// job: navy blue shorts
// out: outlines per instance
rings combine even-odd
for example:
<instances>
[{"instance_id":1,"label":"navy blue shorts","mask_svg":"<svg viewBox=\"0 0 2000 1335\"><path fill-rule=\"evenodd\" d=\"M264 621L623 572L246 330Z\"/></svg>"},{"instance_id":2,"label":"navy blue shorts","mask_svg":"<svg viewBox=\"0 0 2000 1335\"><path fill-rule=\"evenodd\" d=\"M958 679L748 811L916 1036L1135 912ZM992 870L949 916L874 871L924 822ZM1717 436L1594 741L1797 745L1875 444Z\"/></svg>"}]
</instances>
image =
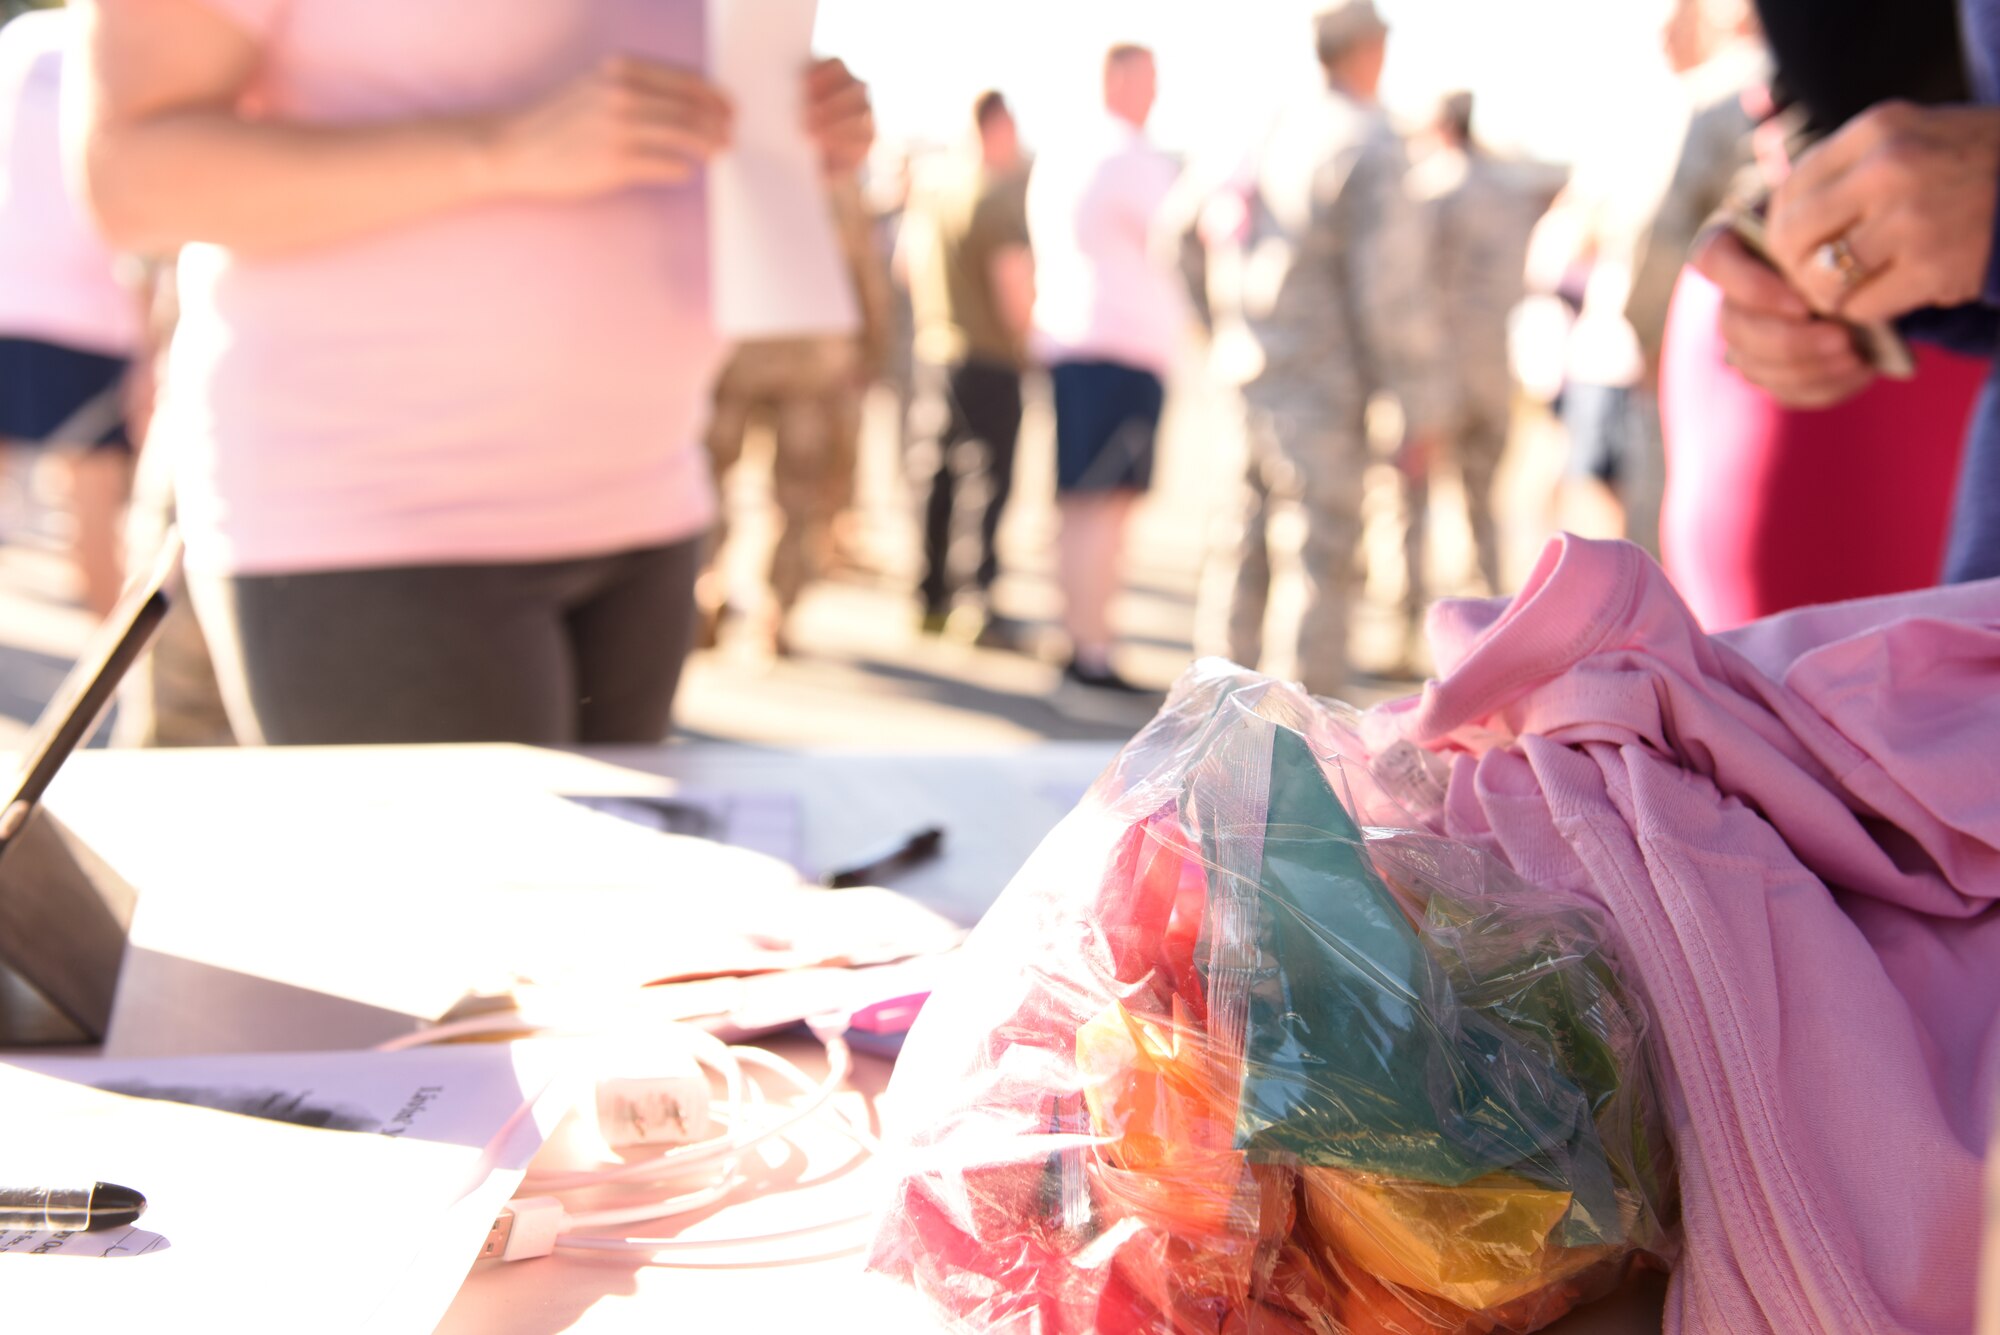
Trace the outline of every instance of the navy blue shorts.
<instances>
[{"instance_id":1,"label":"navy blue shorts","mask_svg":"<svg viewBox=\"0 0 2000 1335\"><path fill-rule=\"evenodd\" d=\"M59 443L130 450L119 387L128 365L126 359L83 351L33 339L0 337L0 439L32 444L57 440L58 433L82 438L61 439Z\"/></svg>"},{"instance_id":2,"label":"navy blue shorts","mask_svg":"<svg viewBox=\"0 0 2000 1335\"><path fill-rule=\"evenodd\" d=\"M1642 428L1628 387L1581 383L1564 385L1560 417L1569 437L1569 456L1564 475L1575 480L1593 478L1615 488L1632 474L1635 454L1642 444Z\"/></svg>"},{"instance_id":3,"label":"navy blue shorts","mask_svg":"<svg viewBox=\"0 0 2000 1335\"><path fill-rule=\"evenodd\" d=\"M1150 372L1107 361L1060 362L1051 368L1057 435L1057 487L1059 492L1146 490L1151 484L1157 431L1164 403L1164 386L1159 377Z\"/></svg>"}]
</instances>

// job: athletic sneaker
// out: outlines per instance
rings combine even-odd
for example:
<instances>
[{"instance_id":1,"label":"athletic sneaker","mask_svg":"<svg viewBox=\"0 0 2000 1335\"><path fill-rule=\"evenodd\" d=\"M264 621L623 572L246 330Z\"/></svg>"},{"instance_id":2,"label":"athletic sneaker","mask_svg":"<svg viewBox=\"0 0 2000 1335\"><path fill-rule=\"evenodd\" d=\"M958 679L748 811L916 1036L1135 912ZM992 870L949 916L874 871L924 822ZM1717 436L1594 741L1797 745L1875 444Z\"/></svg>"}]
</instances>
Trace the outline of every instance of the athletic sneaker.
<instances>
[{"instance_id":1,"label":"athletic sneaker","mask_svg":"<svg viewBox=\"0 0 2000 1335\"><path fill-rule=\"evenodd\" d=\"M971 642L978 647L1005 651L1032 657L1037 633L1034 627L1025 621L995 613L987 615Z\"/></svg>"},{"instance_id":2,"label":"athletic sneaker","mask_svg":"<svg viewBox=\"0 0 2000 1335\"><path fill-rule=\"evenodd\" d=\"M1111 667L1097 668L1086 667L1073 658L1064 668L1064 679L1068 682L1105 691L1129 695L1153 695L1158 693L1127 681Z\"/></svg>"}]
</instances>

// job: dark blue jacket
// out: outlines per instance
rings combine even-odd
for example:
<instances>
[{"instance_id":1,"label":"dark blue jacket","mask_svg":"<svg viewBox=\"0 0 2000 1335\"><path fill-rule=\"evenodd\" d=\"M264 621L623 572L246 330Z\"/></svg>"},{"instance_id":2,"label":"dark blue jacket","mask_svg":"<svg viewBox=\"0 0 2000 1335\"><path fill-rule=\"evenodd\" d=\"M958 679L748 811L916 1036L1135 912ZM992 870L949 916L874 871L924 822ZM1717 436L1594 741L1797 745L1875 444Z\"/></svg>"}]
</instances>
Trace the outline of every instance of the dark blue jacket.
<instances>
[{"instance_id":1,"label":"dark blue jacket","mask_svg":"<svg viewBox=\"0 0 2000 1335\"><path fill-rule=\"evenodd\" d=\"M2000 378L1991 372L1974 411L1956 494L1944 576L1946 582L1955 583L2000 576ZM1981 303L1957 310L1920 313L1909 321L1910 333L1992 358L2000 348L2000 239L1996 239ZM2000 105L2000 0L1960 0L1961 34L1974 95L1981 104Z\"/></svg>"}]
</instances>

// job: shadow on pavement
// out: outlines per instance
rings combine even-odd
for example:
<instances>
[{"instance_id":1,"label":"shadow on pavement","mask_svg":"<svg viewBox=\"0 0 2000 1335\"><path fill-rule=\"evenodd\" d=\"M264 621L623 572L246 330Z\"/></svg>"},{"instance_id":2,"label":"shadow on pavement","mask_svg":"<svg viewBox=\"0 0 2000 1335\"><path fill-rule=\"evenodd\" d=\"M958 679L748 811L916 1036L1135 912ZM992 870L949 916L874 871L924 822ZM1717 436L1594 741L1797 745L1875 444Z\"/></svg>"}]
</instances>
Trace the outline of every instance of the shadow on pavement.
<instances>
[{"instance_id":1,"label":"shadow on pavement","mask_svg":"<svg viewBox=\"0 0 2000 1335\"><path fill-rule=\"evenodd\" d=\"M898 683L900 694L933 701L1003 719L1037 735L1054 740L1122 740L1129 737L1150 718L1161 698L1149 695L1126 700L1108 696L1094 702L1082 699L1083 688L1067 688L1047 696L1031 696L994 690L906 665L856 657L848 662L854 670ZM1088 708L1086 717L1065 708L1072 693Z\"/></svg>"},{"instance_id":2,"label":"shadow on pavement","mask_svg":"<svg viewBox=\"0 0 2000 1335\"><path fill-rule=\"evenodd\" d=\"M1132 569L1128 566L1123 576L1122 591L1125 596L1142 596L1181 608L1194 609L1198 594L1193 583L1195 575L1172 573L1145 568Z\"/></svg>"}]
</instances>

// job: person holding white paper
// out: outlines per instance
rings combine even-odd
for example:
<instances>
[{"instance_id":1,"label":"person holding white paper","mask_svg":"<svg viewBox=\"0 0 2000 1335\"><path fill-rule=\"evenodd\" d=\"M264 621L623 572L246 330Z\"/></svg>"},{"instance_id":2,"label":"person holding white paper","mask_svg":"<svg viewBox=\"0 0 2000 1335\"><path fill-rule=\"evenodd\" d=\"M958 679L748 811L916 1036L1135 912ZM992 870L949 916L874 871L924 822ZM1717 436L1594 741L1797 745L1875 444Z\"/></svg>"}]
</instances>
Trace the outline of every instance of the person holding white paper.
<instances>
[{"instance_id":1,"label":"person holding white paper","mask_svg":"<svg viewBox=\"0 0 2000 1335\"><path fill-rule=\"evenodd\" d=\"M81 144L91 202L112 241L127 249L181 253L182 317L154 431L174 451L189 572L239 736L274 743L453 741L648 742L662 738L693 623L693 578L716 506L698 431L704 391L718 355L709 304L704 163L731 139L731 102L705 75L704 6L697 0L541 0L531 5L438 0L97 0L80 6L86 54ZM867 90L832 60L802 71L801 115L828 166L858 163L873 137Z\"/></svg>"}]
</instances>

